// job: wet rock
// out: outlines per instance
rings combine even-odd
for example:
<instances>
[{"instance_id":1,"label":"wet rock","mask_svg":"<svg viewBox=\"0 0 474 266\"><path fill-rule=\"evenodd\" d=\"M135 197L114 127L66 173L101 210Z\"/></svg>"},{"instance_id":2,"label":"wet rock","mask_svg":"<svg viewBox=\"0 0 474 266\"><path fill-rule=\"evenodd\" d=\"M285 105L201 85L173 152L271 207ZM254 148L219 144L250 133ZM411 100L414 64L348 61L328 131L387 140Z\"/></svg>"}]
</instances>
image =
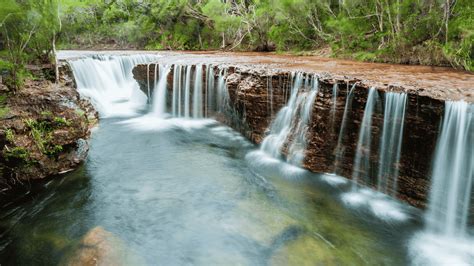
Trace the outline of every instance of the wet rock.
<instances>
[{"instance_id":1,"label":"wet rock","mask_svg":"<svg viewBox=\"0 0 474 266\"><path fill-rule=\"evenodd\" d=\"M75 156L78 161L83 161L86 159L88 151L89 151L89 146L87 140L81 138L76 141L77 148L75 154Z\"/></svg>"},{"instance_id":2,"label":"wet rock","mask_svg":"<svg viewBox=\"0 0 474 266\"><path fill-rule=\"evenodd\" d=\"M334 265L343 264L345 258L337 258L334 254L333 249L330 245L325 245L323 241L307 235L305 235L290 241L284 245L282 245L273 251L268 263L270 265L307 265L308 260L315 263L311 265ZM354 263L358 264L363 262L361 261L357 262L352 261L349 263ZM346 261L347 264L350 261Z\"/></svg>"},{"instance_id":3,"label":"wet rock","mask_svg":"<svg viewBox=\"0 0 474 266\"><path fill-rule=\"evenodd\" d=\"M0 118L0 129L3 133L0 137L1 148L0 157L0 163L3 167L0 178L0 190L5 191L32 180L41 179L68 171L75 168L86 158L87 146L78 139L86 140L90 134L90 130L96 121L97 114L90 103L81 99L75 88L64 83L56 84L46 81L28 81L16 94L8 94L6 98L6 104L11 114Z\"/></svg>"}]
</instances>

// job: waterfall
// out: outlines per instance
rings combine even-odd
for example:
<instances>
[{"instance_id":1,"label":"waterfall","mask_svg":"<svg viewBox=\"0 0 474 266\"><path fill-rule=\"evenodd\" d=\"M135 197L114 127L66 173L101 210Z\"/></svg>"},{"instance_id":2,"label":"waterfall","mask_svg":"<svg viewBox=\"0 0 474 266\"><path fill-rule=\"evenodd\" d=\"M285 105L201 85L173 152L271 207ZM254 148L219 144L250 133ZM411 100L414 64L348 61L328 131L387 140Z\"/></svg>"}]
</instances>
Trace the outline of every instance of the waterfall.
<instances>
[{"instance_id":1,"label":"waterfall","mask_svg":"<svg viewBox=\"0 0 474 266\"><path fill-rule=\"evenodd\" d=\"M159 65L159 77L158 82L155 82L155 90L153 94L153 113L159 117L164 117L166 113L166 101L167 83L168 75L170 72L170 66L164 65ZM157 80L156 75L156 70L158 67L158 65L155 65L155 81Z\"/></svg>"},{"instance_id":2,"label":"waterfall","mask_svg":"<svg viewBox=\"0 0 474 266\"><path fill-rule=\"evenodd\" d=\"M354 84L346 97L346 99L343 116L339 133L336 147L335 152L336 153L335 158L334 172L337 174L340 166L341 161L343 158L345 149L343 146L343 138L345 135L346 128L348 116L351 111L352 107L352 103L353 93L355 89L356 85L357 84Z\"/></svg>"},{"instance_id":3,"label":"waterfall","mask_svg":"<svg viewBox=\"0 0 474 266\"><path fill-rule=\"evenodd\" d=\"M194 78L193 102L193 118L201 118L203 117L202 98L202 92L203 66L201 65L196 65L195 73Z\"/></svg>"},{"instance_id":4,"label":"waterfall","mask_svg":"<svg viewBox=\"0 0 474 266\"><path fill-rule=\"evenodd\" d=\"M380 140L378 179L378 190L387 194L396 195L399 170L399 163L403 136L404 122L406 103L407 95L403 93L397 93L389 92L385 94L384 122L381 139Z\"/></svg>"},{"instance_id":5,"label":"waterfall","mask_svg":"<svg viewBox=\"0 0 474 266\"><path fill-rule=\"evenodd\" d=\"M227 74L227 70L228 69L224 68L219 71L218 81L217 92L217 101L218 107L220 112L224 111L227 107L229 95L228 96L227 84L225 79Z\"/></svg>"},{"instance_id":6,"label":"waterfall","mask_svg":"<svg viewBox=\"0 0 474 266\"><path fill-rule=\"evenodd\" d=\"M179 116L180 114L180 109L181 89L181 65L175 65L173 69L173 78L172 99L172 115L175 116Z\"/></svg>"},{"instance_id":7,"label":"waterfall","mask_svg":"<svg viewBox=\"0 0 474 266\"><path fill-rule=\"evenodd\" d=\"M305 87L311 87L311 91L305 93L298 97L298 102L297 106L300 106L299 116L300 118L297 124L295 131L295 136L291 144L289 149L287 161L295 165L301 166L303 162L307 144L307 139L306 137L313 109L313 106L316 99L319 88L318 77L314 75L310 82L310 77L306 77Z\"/></svg>"},{"instance_id":8,"label":"waterfall","mask_svg":"<svg viewBox=\"0 0 474 266\"><path fill-rule=\"evenodd\" d=\"M337 102L338 85L336 82L333 86L332 93L332 103L331 116L332 124L335 118L335 117Z\"/></svg>"},{"instance_id":9,"label":"waterfall","mask_svg":"<svg viewBox=\"0 0 474 266\"><path fill-rule=\"evenodd\" d=\"M286 106L281 109L277 114L275 119L270 126L270 133L263 141L260 149L264 152L275 158L281 158L281 150L293 131L293 138L290 143L287 161L300 166L304 158L304 152L306 148L306 138L307 128L309 123L313 105L318 91L318 87L317 76L304 75L303 73L292 73L291 78L293 82L290 93L290 98ZM303 89L300 94L301 87Z\"/></svg>"},{"instance_id":10,"label":"waterfall","mask_svg":"<svg viewBox=\"0 0 474 266\"><path fill-rule=\"evenodd\" d=\"M261 149L273 157L278 158L280 157L280 151L290 132L292 119L296 110L297 97L299 88L302 86L303 77L303 73L297 73L295 79L293 86L291 90L291 95L287 105L278 112L276 117L272 124L270 130L270 134L262 141ZM296 74L292 73L292 77Z\"/></svg>"},{"instance_id":11,"label":"waterfall","mask_svg":"<svg viewBox=\"0 0 474 266\"><path fill-rule=\"evenodd\" d=\"M446 102L444 115L440 134L438 140L433 163L431 191L430 191L428 211L426 217L429 231L452 237L466 236L470 204L470 200L472 196L472 192L474 169L474 106L462 101L460 102Z\"/></svg>"},{"instance_id":12,"label":"waterfall","mask_svg":"<svg viewBox=\"0 0 474 266\"><path fill-rule=\"evenodd\" d=\"M158 69L159 67L156 63L154 66L154 80L153 78L154 82L154 88L158 87L157 86L158 80ZM153 97L153 95L149 95L148 97L150 97L150 96ZM149 76L150 75L146 76L149 77ZM152 98L148 98L150 99Z\"/></svg>"},{"instance_id":13,"label":"waterfall","mask_svg":"<svg viewBox=\"0 0 474 266\"><path fill-rule=\"evenodd\" d=\"M130 55L128 56L96 56L70 60L69 63L72 69L77 85L78 92L83 96L89 98L101 117L118 116L126 116L135 115L139 109L143 108L147 100L146 96L140 91L137 82L133 79L132 70L135 65L156 61L161 57L157 55Z\"/></svg>"},{"instance_id":14,"label":"waterfall","mask_svg":"<svg viewBox=\"0 0 474 266\"><path fill-rule=\"evenodd\" d=\"M207 85L206 96L207 100L206 109L206 117L210 116L210 111L214 111L215 109L214 86L215 87L214 69L212 65L209 65L207 69L207 76L206 74L207 81Z\"/></svg>"},{"instance_id":15,"label":"waterfall","mask_svg":"<svg viewBox=\"0 0 474 266\"><path fill-rule=\"evenodd\" d=\"M370 169L370 155L372 119L373 112L377 99L377 91L374 87L370 88L364 112L363 120L362 121L359 132L359 136L356 150L356 154L354 159L352 179L354 183L354 188L356 187L362 172L364 175L364 180L362 181L367 181L369 175Z\"/></svg>"},{"instance_id":16,"label":"waterfall","mask_svg":"<svg viewBox=\"0 0 474 266\"><path fill-rule=\"evenodd\" d=\"M179 117L201 119L199 118L210 117L215 112L221 112L227 109L228 105L229 97L226 80L227 68L220 68L217 82L215 82L214 68L210 65L198 65L195 67L191 65L179 65L175 64L170 66L162 65L159 66L159 76L158 81L155 85L153 112L159 117L164 117L168 109L172 117ZM168 101L166 95L168 88L172 89L170 102L171 106L167 106ZM171 71L173 69L172 85L168 83L168 76Z\"/></svg>"},{"instance_id":17,"label":"waterfall","mask_svg":"<svg viewBox=\"0 0 474 266\"><path fill-rule=\"evenodd\" d=\"M192 65L188 65L186 68L185 90L184 109L184 117L186 118L190 118L190 95L191 79Z\"/></svg>"},{"instance_id":18,"label":"waterfall","mask_svg":"<svg viewBox=\"0 0 474 266\"><path fill-rule=\"evenodd\" d=\"M150 83L149 70L150 64L147 64L147 68L146 72L147 78L147 96L148 102L150 98L151 99Z\"/></svg>"},{"instance_id":19,"label":"waterfall","mask_svg":"<svg viewBox=\"0 0 474 266\"><path fill-rule=\"evenodd\" d=\"M425 214L426 226L425 230L414 235L410 242L410 252L415 265L472 265L474 256L474 237L472 227L472 218L473 205L471 201L473 197L474 159L474 106L462 101L456 102L446 101L444 114L433 161L431 180L431 188L429 194L428 208Z\"/></svg>"}]
</instances>

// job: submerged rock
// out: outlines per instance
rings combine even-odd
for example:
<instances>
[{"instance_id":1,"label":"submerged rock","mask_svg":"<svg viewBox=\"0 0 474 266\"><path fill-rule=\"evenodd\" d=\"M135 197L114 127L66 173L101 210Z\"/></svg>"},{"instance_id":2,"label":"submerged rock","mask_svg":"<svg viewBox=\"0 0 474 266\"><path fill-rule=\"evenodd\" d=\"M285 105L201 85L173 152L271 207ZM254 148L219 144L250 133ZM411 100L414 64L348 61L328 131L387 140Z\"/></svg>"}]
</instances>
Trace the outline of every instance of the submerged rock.
<instances>
[{"instance_id":1,"label":"submerged rock","mask_svg":"<svg viewBox=\"0 0 474 266\"><path fill-rule=\"evenodd\" d=\"M124 265L143 265L143 263L137 255L130 251L122 240L112 233L99 226L90 230L81 240L77 248L69 258L62 264L69 266L106 266L113 265L117 266Z\"/></svg>"}]
</instances>

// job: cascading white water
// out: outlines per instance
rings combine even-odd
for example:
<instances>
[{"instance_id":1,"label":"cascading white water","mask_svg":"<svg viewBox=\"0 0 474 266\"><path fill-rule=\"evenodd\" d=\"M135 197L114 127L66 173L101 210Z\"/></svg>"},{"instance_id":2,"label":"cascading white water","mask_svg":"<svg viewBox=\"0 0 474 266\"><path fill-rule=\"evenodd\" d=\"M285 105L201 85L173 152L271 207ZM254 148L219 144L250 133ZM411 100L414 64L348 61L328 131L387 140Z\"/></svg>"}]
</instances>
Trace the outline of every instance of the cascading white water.
<instances>
[{"instance_id":1,"label":"cascading white water","mask_svg":"<svg viewBox=\"0 0 474 266\"><path fill-rule=\"evenodd\" d=\"M372 121L372 117L375 106L377 99L377 93L376 89L372 87L369 90L367 101L365 106L363 119L360 128L359 132L359 136L354 160L352 178L355 189L357 187L357 183L361 177L361 173L363 173L364 181L367 181L370 168L371 135Z\"/></svg>"},{"instance_id":2,"label":"cascading white water","mask_svg":"<svg viewBox=\"0 0 474 266\"><path fill-rule=\"evenodd\" d=\"M159 77L155 87L153 111L159 117L165 117L168 109L173 117L195 118L198 119L211 116L215 112L221 112L227 109L229 96L228 94L226 81L227 69L222 67L219 71L218 82L215 82L214 67L205 65L197 65L193 71L193 65L169 65L171 66L160 65ZM172 87L171 106L167 106L166 93L168 87ZM173 82L172 86L167 83L168 79L167 77L173 67ZM207 75L203 76L204 70Z\"/></svg>"},{"instance_id":3,"label":"cascading white water","mask_svg":"<svg viewBox=\"0 0 474 266\"><path fill-rule=\"evenodd\" d=\"M215 98L214 92L215 88L214 67L210 64L207 68L206 80L207 84L206 91L206 114L205 114L207 118L210 114L210 112L215 110Z\"/></svg>"},{"instance_id":4,"label":"cascading white water","mask_svg":"<svg viewBox=\"0 0 474 266\"><path fill-rule=\"evenodd\" d=\"M462 101L454 102L446 101L445 108L440 134L439 134L432 167L431 186L429 194L428 209L425 215L426 229L414 235L410 243L410 252L415 265L472 265L474 260L474 232L472 225L472 208L474 169L474 106Z\"/></svg>"},{"instance_id":5,"label":"cascading white water","mask_svg":"<svg viewBox=\"0 0 474 266\"><path fill-rule=\"evenodd\" d=\"M263 151L275 158L279 158L280 156L281 149L288 136L290 132L292 119L296 111L298 97L298 92L300 87L302 86L303 78L304 77L302 73L292 73L292 77L295 76L293 86L291 90L291 95L287 105L280 110L277 114L276 118L272 123L270 130L270 134L266 136L262 143L261 148Z\"/></svg>"},{"instance_id":6,"label":"cascading white water","mask_svg":"<svg viewBox=\"0 0 474 266\"><path fill-rule=\"evenodd\" d=\"M217 99L218 111L222 112L226 109L228 102L229 95L228 94L226 79L225 79L227 75L227 68L221 68L219 72L218 78L217 95Z\"/></svg>"},{"instance_id":7,"label":"cascading white water","mask_svg":"<svg viewBox=\"0 0 474 266\"><path fill-rule=\"evenodd\" d=\"M146 96L140 91L137 82L133 79L132 70L135 65L157 61L160 56L156 55L131 55L127 56L100 56L88 57L75 60L70 60L69 63L72 69L77 85L78 92L83 96L88 97L98 111L101 117L118 116L128 116L136 114L138 110L144 106L147 100Z\"/></svg>"},{"instance_id":8,"label":"cascading white water","mask_svg":"<svg viewBox=\"0 0 474 266\"><path fill-rule=\"evenodd\" d=\"M356 85L357 84L354 84L348 94L346 98L346 99L343 116L339 133L338 137L338 141L336 146L335 153L334 173L337 174L340 166L340 164L344 155L343 140L343 136L344 138L345 134L348 116L351 111L352 107L352 103L353 93L355 89Z\"/></svg>"},{"instance_id":9,"label":"cascading white water","mask_svg":"<svg viewBox=\"0 0 474 266\"><path fill-rule=\"evenodd\" d=\"M181 65L174 65L173 72L173 83L172 104L172 115L174 116L178 116L180 115L180 111L181 87Z\"/></svg>"},{"instance_id":10,"label":"cascading white water","mask_svg":"<svg viewBox=\"0 0 474 266\"><path fill-rule=\"evenodd\" d=\"M343 194L341 198L344 203L354 208L366 207L377 216L386 221L406 221L410 216L404 211L400 204L382 193L377 192L367 188L360 188L360 185L370 185L373 167L371 161L372 121L373 116L378 100L378 93L376 89L372 87L369 90L364 110L364 114L360 125L352 172L352 186L351 191ZM400 112L404 113L404 101L396 101L395 103L391 102L386 102L386 113L383 134L380 141L383 142L381 152L398 153L393 155L387 154L381 163L392 165L398 167L394 161L398 161L401 144L401 138L400 134L404 131L399 127L400 121ZM346 123L348 119L348 114L351 110L352 100L355 84L347 96L345 109L336 151L336 172L344 154L342 147L342 142L345 132ZM393 105L403 106L399 112L393 113ZM385 97L390 99L394 96L390 95ZM392 174L397 171L391 171ZM401 98L405 99L402 94Z\"/></svg>"},{"instance_id":11,"label":"cascading white water","mask_svg":"<svg viewBox=\"0 0 474 266\"><path fill-rule=\"evenodd\" d=\"M281 158L281 150L292 131L294 135L289 147L287 161L296 165L301 165L304 158L304 153L306 149L306 134L312 111L314 102L318 92L318 78L314 75L311 77L302 73L292 73L291 78L293 81L290 94L290 98L286 106L281 109L277 114L275 119L271 125L269 134L263 141L260 150L275 158ZM292 127L296 121L296 124L293 129Z\"/></svg>"},{"instance_id":12,"label":"cascading white water","mask_svg":"<svg viewBox=\"0 0 474 266\"><path fill-rule=\"evenodd\" d=\"M303 93L298 96L297 105L299 108L299 120L295 129L294 128L295 134L288 151L287 161L294 165L301 166L303 162L305 154L307 143L307 138L306 138L315 100L317 96L319 89L318 77L314 75L311 79L307 76L305 80L305 88L311 88L311 90Z\"/></svg>"},{"instance_id":13,"label":"cascading white water","mask_svg":"<svg viewBox=\"0 0 474 266\"><path fill-rule=\"evenodd\" d=\"M161 117L165 117L166 111L166 102L167 82L168 74L170 73L171 67L166 65L159 65L159 73L159 77L158 82L155 83L155 89L153 95L153 112L156 116ZM156 75L156 71L155 69L155 81L157 80ZM156 70L158 68L158 65L154 65Z\"/></svg>"},{"instance_id":14,"label":"cascading white water","mask_svg":"<svg viewBox=\"0 0 474 266\"><path fill-rule=\"evenodd\" d=\"M384 121L381 139L380 140L378 179L378 191L395 196L397 188L397 184L399 172L399 163L402 144L406 104L407 94L403 93L386 92L384 97L385 101L384 116Z\"/></svg>"},{"instance_id":15,"label":"cascading white water","mask_svg":"<svg viewBox=\"0 0 474 266\"><path fill-rule=\"evenodd\" d=\"M156 88L158 84L158 69L159 67L156 63L154 66L154 85L153 83L154 88ZM146 76L149 78L149 75ZM152 95L148 96L150 97ZM150 99L152 98L150 98L148 98Z\"/></svg>"},{"instance_id":16,"label":"cascading white water","mask_svg":"<svg viewBox=\"0 0 474 266\"><path fill-rule=\"evenodd\" d=\"M184 117L186 118L190 118L190 97L191 83L192 65L188 65L187 67L186 65L186 71L185 88L184 110Z\"/></svg>"},{"instance_id":17,"label":"cascading white water","mask_svg":"<svg viewBox=\"0 0 474 266\"><path fill-rule=\"evenodd\" d=\"M467 232L467 225L470 205L470 201L473 196L472 191L474 171L474 106L461 101L459 102L446 102L444 116L440 134L438 140L433 163L431 188L427 216L426 216L428 227L430 231L453 237L465 236Z\"/></svg>"},{"instance_id":18,"label":"cascading white water","mask_svg":"<svg viewBox=\"0 0 474 266\"><path fill-rule=\"evenodd\" d=\"M203 100L202 93L203 85L202 87L203 70L203 66L201 65L196 65L195 73L194 78L193 102L193 118L202 118L203 116Z\"/></svg>"},{"instance_id":19,"label":"cascading white water","mask_svg":"<svg viewBox=\"0 0 474 266\"><path fill-rule=\"evenodd\" d=\"M150 83L150 79L149 72L150 64L147 64L146 74L147 76L147 96L148 102L151 98L151 94ZM156 68L155 69L156 71Z\"/></svg>"}]
</instances>

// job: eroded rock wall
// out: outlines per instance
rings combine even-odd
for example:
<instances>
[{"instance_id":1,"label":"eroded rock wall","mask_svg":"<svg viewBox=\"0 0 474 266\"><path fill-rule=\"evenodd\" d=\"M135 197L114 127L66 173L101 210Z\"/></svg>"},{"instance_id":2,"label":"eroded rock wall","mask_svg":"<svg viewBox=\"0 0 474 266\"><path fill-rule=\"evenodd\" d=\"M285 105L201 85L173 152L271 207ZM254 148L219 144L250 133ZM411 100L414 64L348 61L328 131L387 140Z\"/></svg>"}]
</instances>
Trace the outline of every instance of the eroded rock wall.
<instances>
[{"instance_id":1,"label":"eroded rock wall","mask_svg":"<svg viewBox=\"0 0 474 266\"><path fill-rule=\"evenodd\" d=\"M311 171L321 173L336 173L349 179L352 177L358 138L368 94L368 87L356 80L335 80L323 75L319 80L319 90L313 109L307 137L308 141L306 155L303 166ZM238 131L256 144L261 143L267 133L269 126L277 113L288 101L291 88L291 72L245 66L226 66L228 70L226 79L232 111L224 115L216 115L216 118ZM429 189L430 169L439 129L439 125L444 108L444 102L427 96L419 96L415 91L408 92L405 118L405 122L399 167L399 175L397 191L388 191L400 199L414 206L422 208L426 206ZM380 155L379 150L384 118L383 111L384 95L390 88L377 91L378 98L372 119L370 165L369 173L363 173L370 178L364 185L377 187L377 174ZM154 63L147 70L147 65L139 65L132 71L142 90L147 91L148 81L154 85ZM343 152L336 167L336 152L347 98L350 90L355 85L351 102L351 108L347 115L344 133L341 137L340 147ZM336 82L338 86L335 108L333 110L333 86ZM168 77L168 89L171 93L173 78L173 70ZM404 88L393 88L400 93ZM203 76L204 85L207 77Z\"/></svg>"},{"instance_id":2,"label":"eroded rock wall","mask_svg":"<svg viewBox=\"0 0 474 266\"><path fill-rule=\"evenodd\" d=\"M27 81L19 92L6 94L6 113L0 117L0 193L4 192L23 184L27 184L32 180L40 179L66 172L76 168L86 157L88 149L87 140L90 134L90 129L96 122L97 114L90 103L80 98L73 84L71 77L64 74L59 84L54 84L48 81Z\"/></svg>"}]
</instances>

